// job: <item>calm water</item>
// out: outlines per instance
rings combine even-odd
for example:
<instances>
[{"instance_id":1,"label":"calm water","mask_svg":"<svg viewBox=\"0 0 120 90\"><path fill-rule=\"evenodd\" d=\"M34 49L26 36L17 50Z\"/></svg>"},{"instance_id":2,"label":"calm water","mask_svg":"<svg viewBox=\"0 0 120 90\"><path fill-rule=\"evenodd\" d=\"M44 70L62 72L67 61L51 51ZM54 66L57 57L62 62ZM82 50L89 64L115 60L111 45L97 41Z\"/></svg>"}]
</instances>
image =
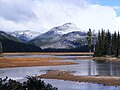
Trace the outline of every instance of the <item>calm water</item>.
<instances>
[{"instance_id":1,"label":"calm water","mask_svg":"<svg viewBox=\"0 0 120 90\"><path fill-rule=\"evenodd\" d=\"M108 86L104 86L100 84L84 83L83 81L82 83L70 81L59 80L45 79L43 80L47 83L53 84L52 85L59 88L59 90L120 90L120 87Z\"/></svg>"},{"instance_id":2,"label":"calm water","mask_svg":"<svg viewBox=\"0 0 120 90\"><path fill-rule=\"evenodd\" d=\"M42 55L30 55L30 57L60 57L67 58L67 59L63 61L69 61L76 62L79 64L73 65L69 65L53 66L42 66L30 67L26 67L10 68L1 68L0 71L0 77L4 78L6 76L10 77L8 78L18 79L22 79L29 75L29 76L38 75L45 73L47 72L45 71L52 70L56 70L69 71L71 72L75 75L92 75L109 76L120 76L120 65L119 63L115 63L117 64L111 62L107 63L109 62L104 62L100 63L89 60L77 60L73 58L77 56L58 56ZM109 90L107 89L112 90L120 90L120 87L103 86L103 85L88 83L82 83L70 81L57 80L53 80L45 79L46 82L50 83L55 86L59 88L59 90ZM25 55L23 56L18 56L19 57L29 57L29 55ZM18 57L16 56L14 56L14 57ZM58 63L60 61L59 59ZM12 56L8 56L11 57L12 57ZM51 60L50 62L52 62Z\"/></svg>"}]
</instances>

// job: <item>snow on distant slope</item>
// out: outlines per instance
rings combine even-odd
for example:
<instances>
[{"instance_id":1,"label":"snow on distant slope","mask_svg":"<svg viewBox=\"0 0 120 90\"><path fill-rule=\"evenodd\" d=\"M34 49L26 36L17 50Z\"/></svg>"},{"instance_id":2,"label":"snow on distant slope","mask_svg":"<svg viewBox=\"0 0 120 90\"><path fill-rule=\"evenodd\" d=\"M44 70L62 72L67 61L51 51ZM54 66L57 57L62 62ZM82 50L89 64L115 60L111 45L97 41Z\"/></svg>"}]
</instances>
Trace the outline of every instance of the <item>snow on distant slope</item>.
<instances>
[{"instance_id":1,"label":"snow on distant slope","mask_svg":"<svg viewBox=\"0 0 120 90\"><path fill-rule=\"evenodd\" d=\"M31 43L44 49L45 48L53 48L57 49L60 48L58 49L63 48L74 48L78 46L84 45L85 43L84 41L86 37L86 32L82 32L84 31L82 30L75 25L76 24L70 23L66 23L60 26L54 27L47 32L40 35L30 41L30 43Z\"/></svg>"},{"instance_id":2,"label":"snow on distant slope","mask_svg":"<svg viewBox=\"0 0 120 90\"><path fill-rule=\"evenodd\" d=\"M70 23L66 23L60 26L55 27L53 28L49 31L47 32L54 32L56 34L63 34L61 35L66 34L73 31L78 31L82 30L75 25L76 24Z\"/></svg>"},{"instance_id":3,"label":"snow on distant slope","mask_svg":"<svg viewBox=\"0 0 120 90\"><path fill-rule=\"evenodd\" d=\"M45 33L42 34L35 38L36 39L34 40L39 39L43 38L41 39L46 38L56 38L57 36L57 38L62 36L62 35L66 34L70 32L76 31L80 31L82 30L75 25L76 24L70 23L66 23L60 26L54 27Z\"/></svg>"},{"instance_id":4,"label":"snow on distant slope","mask_svg":"<svg viewBox=\"0 0 120 90\"><path fill-rule=\"evenodd\" d=\"M86 39L87 33L79 31L72 31L74 32L70 32L66 34L62 35L62 36L57 42L50 44L42 46L40 47L45 48L49 48L60 49L64 49L62 48L66 49L75 48L81 46L88 44L87 43Z\"/></svg>"},{"instance_id":5,"label":"snow on distant slope","mask_svg":"<svg viewBox=\"0 0 120 90\"><path fill-rule=\"evenodd\" d=\"M9 34L11 35L18 38L19 39L25 42L26 42L34 38L39 35L40 35L40 32L34 32L29 30L26 30L22 31L16 31Z\"/></svg>"}]
</instances>

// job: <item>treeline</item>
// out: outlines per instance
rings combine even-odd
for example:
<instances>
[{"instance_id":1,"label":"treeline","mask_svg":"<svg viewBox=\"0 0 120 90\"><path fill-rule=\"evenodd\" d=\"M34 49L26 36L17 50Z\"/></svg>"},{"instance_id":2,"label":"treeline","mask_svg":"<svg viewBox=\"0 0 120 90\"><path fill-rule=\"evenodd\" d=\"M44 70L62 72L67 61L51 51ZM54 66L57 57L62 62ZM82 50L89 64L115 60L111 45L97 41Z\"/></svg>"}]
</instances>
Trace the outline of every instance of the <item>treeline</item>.
<instances>
[{"instance_id":1,"label":"treeline","mask_svg":"<svg viewBox=\"0 0 120 90\"><path fill-rule=\"evenodd\" d=\"M89 50L88 45L83 45L85 46L81 46L76 48L66 49L68 48L64 49L55 49L51 48L43 49L43 52L89 52ZM93 47L93 46L92 45L92 47ZM92 51L93 51L93 50L92 49Z\"/></svg>"},{"instance_id":2,"label":"treeline","mask_svg":"<svg viewBox=\"0 0 120 90\"><path fill-rule=\"evenodd\" d=\"M105 30L100 31L102 32L99 31L96 44L95 49L95 56L104 56L109 55L117 57L120 55L120 36L119 32L114 32L114 34L111 34L108 29L107 33Z\"/></svg>"}]
</instances>

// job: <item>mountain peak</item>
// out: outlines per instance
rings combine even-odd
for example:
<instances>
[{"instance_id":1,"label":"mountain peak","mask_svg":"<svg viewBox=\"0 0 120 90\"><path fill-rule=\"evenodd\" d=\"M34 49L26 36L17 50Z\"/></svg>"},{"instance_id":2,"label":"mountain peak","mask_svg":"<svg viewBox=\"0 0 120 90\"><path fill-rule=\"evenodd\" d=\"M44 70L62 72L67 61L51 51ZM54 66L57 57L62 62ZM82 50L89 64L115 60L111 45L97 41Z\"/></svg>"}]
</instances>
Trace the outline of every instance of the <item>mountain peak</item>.
<instances>
[{"instance_id":1,"label":"mountain peak","mask_svg":"<svg viewBox=\"0 0 120 90\"><path fill-rule=\"evenodd\" d=\"M68 23L63 24L64 27L72 27L72 28L77 26L73 23L70 22Z\"/></svg>"},{"instance_id":2,"label":"mountain peak","mask_svg":"<svg viewBox=\"0 0 120 90\"><path fill-rule=\"evenodd\" d=\"M10 35L11 35L18 38L23 41L26 42L34 38L39 35L41 34L38 32L34 32L30 30L21 30L23 31L19 31L11 32Z\"/></svg>"},{"instance_id":3,"label":"mountain peak","mask_svg":"<svg viewBox=\"0 0 120 90\"><path fill-rule=\"evenodd\" d=\"M53 28L49 31L47 32L54 32L56 34L62 34L60 35L64 34L74 31L80 31L81 29L77 27L74 23L68 22L70 23L66 23L64 24Z\"/></svg>"}]
</instances>

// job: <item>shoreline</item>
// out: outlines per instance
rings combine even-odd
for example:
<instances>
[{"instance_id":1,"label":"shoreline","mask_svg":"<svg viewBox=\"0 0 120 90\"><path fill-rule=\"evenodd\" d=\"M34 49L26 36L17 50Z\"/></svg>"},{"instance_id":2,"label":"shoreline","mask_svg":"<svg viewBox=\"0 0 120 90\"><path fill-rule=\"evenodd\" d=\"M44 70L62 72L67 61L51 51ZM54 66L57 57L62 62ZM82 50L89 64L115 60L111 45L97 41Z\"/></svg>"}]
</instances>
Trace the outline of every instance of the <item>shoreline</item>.
<instances>
[{"instance_id":1,"label":"shoreline","mask_svg":"<svg viewBox=\"0 0 120 90\"><path fill-rule=\"evenodd\" d=\"M103 61L108 62L120 62L120 58L112 57L94 57L93 59L94 61L98 61L105 62Z\"/></svg>"},{"instance_id":2,"label":"shoreline","mask_svg":"<svg viewBox=\"0 0 120 90\"><path fill-rule=\"evenodd\" d=\"M80 55L91 54L88 52L4 52L6 53L2 53L2 55L21 55L28 54L29 55L34 54L32 55L36 54L40 55L38 54L43 55L45 55L43 54L48 55L62 55L66 54L70 55L75 54L76 55ZM90 53L93 54L95 53Z\"/></svg>"},{"instance_id":3,"label":"shoreline","mask_svg":"<svg viewBox=\"0 0 120 90\"><path fill-rule=\"evenodd\" d=\"M43 74L39 76L36 77L39 78L51 79L66 80L73 81L84 82L93 83L106 85L109 86L120 86L120 77L110 76L75 76L69 72L63 71L49 71L45 74Z\"/></svg>"}]
</instances>

